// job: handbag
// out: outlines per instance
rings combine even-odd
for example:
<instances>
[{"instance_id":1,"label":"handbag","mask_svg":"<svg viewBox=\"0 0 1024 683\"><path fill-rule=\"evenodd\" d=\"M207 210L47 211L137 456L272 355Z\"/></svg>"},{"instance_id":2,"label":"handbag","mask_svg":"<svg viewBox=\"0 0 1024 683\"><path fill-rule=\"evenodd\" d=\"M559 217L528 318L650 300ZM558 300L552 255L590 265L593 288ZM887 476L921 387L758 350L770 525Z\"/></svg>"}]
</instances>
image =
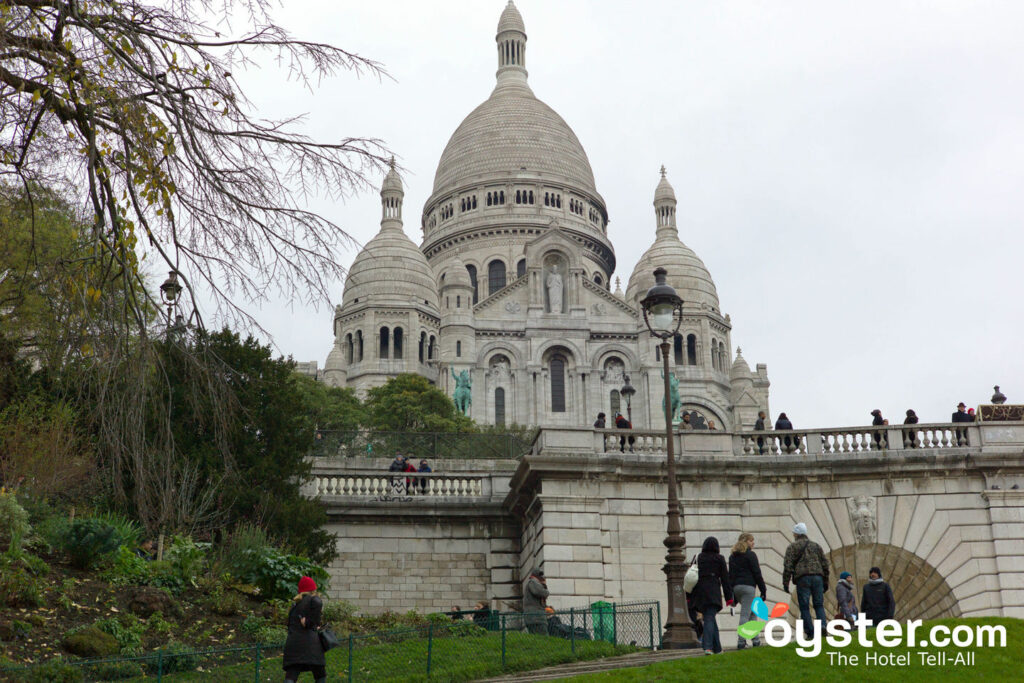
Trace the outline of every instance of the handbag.
<instances>
[{"instance_id":1,"label":"handbag","mask_svg":"<svg viewBox=\"0 0 1024 683\"><path fill-rule=\"evenodd\" d=\"M329 628L325 628L318 631L318 637L323 651L326 652L340 645L340 641L336 634Z\"/></svg>"},{"instance_id":2,"label":"handbag","mask_svg":"<svg viewBox=\"0 0 1024 683\"><path fill-rule=\"evenodd\" d=\"M684 577L683 586L685 593L691 593L698 582L699 576L698 568L695 559L688 568Z\"/></svg>"}]
</instances>

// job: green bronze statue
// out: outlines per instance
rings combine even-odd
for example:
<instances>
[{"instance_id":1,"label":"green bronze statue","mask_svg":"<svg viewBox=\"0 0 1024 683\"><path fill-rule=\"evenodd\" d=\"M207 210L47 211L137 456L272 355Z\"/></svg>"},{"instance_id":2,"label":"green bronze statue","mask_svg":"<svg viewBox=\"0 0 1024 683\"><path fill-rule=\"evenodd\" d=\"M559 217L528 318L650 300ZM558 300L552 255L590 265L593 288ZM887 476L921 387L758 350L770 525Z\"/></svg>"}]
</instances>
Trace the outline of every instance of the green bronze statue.
<instances>
[{"instance_id":1,"label":"green bronze statue","mask_svg":"<svg viewBox=\"0 0 1024 683\"><path fill-rule=\"evenodd\" d=\"M456 384L453 394L453 401L458 411L464 415L468 415L469 408L472 402L471 397L471 389L472 383L468 370L463 370L457 376L453 368L451 372Z\"/></svg>"},{"instance_id":2,"label":"green bronze statue","mask_svg":"<svg viewBox=\"0 0 1024 683\"><path fill-rule=\"evenodd\" d=\"M679 393L679 381L674 374L669 374L670 392L669 396L671 401L671 420L673 423L677 420L677 416L681 406L681 401ZM663 397L662 409L663 413L665 409L665 400ZM662 371L661 376L664 380L664 371Z\"/></svg>"}]
</instances>

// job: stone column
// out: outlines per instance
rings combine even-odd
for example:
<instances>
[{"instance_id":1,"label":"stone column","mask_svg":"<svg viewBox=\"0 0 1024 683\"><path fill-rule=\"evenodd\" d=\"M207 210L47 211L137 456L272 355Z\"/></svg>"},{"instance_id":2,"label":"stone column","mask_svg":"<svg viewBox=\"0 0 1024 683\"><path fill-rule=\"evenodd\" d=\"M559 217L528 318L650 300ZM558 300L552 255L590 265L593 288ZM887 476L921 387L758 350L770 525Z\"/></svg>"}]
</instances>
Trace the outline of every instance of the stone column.
<instances>
[{"instance_id":1,"label":"stone column","mask_svg":"<svg viewBox=\"0 0 1024 683\"><path fill-rule=\"evenodd\" d=\"M1024 490L986 490L981 494L988 502L997 573L999 582L1002 608L1002 616L1020 618L1024 618Z\"/></svg>"}]
</instances>

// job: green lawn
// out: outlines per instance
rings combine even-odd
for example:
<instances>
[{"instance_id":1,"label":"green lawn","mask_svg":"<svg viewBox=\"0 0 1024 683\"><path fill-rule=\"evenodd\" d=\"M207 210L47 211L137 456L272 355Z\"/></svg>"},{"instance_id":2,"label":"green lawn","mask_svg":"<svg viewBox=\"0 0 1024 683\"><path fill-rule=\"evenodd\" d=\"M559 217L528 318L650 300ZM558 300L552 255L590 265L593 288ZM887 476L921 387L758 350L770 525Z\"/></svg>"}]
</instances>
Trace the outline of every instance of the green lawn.
<instances>
[{"instance_id":1,"label":"green lawn","mask_svg":"<svg viewBox=\"0 0 1024 683\"><path fill-rule=\"evenodd\" d=\"M501 666L501 634L495 633L479 636L434 638L431 650L431 681L466 681L497 675L506 672L530 670L578 660L590 659L634 652L636 648L603 642L583 641L576 642L574 655L570 641L558 638L509 631L506 635L506 667ZM359 644L353 651L353 681L428 681L426 669L428 643L425 638L411 638L395 643ZM201 671L165 675L162 680L175 682L208 681L219 682L256 680L254 663L249 663ZM327 654L328 680L343 680L348 666L347 643ZM262 660L259 681L278 683L282 679L281 658Z\"/></svg>"},{"instance_id":2,"label":"green lawn","mask_svg":"<svg viewBox=\"0 0 1024 683\"><path fill-rule=\"evenodd\" d=\"M817 658L801 658L792 646L782 648L764 647L714 656L702 656L636 668L564 679L578 683L633 681L718 681L763 680L796 683L825 681L897 681L904 683L919 681L985 681L989 683L1024 680L1024 620L1004 618L984 618L980 619L948 619L925 622L924 627L941 624L951 627L961 624L974 626L980 624L1005 625L1007 633L1006 648L923 648L864 648L854 643L838 651L826 646ZM910 666L864 665L867 652L879 653L910 654ZM949 662L944 666L927 666L922 664L918 652L935 652L946 651ZM860 664L855 667L830 664L829 651L858 656ZM975 652L974 666L953 666L952 659L959 652Z\"/></svg>"}]
</instances>

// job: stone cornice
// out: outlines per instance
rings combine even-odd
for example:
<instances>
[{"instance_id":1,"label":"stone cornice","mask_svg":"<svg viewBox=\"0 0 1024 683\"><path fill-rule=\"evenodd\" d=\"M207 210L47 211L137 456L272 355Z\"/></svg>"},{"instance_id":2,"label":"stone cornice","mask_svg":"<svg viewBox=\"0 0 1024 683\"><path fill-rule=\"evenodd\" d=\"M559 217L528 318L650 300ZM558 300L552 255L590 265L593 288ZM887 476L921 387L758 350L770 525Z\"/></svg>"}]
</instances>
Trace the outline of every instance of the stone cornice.
<instances>
[{"instance_id":1,"label":"stone cornice","mask_svg":"<svg viewBox=\"0 0 1024 683\"><path fill-rule=\"evenodd\" d=\"M421 249L429 262L446 251L468 243L472 244L493 236L522 237L532 239L545 233L550 222L550 218L546 216L537 216L537 224L494 225L478 226L442 236L423 243ZM591 252L603 264L609 273L614 272L616 261L614 253L606 237L601 238L583 231L570 224L561 226L561 230L585 249ZM525 216L515 216L516 220L525 219Z\"/></svg>"},{"instance_id":2,"label":"stone cornice","mask_svg":"<svg viewBox=\"0 0 1024 683\"><path fill-rule=\"evenodd\" d=\"M480 313L502 299L519 289L525 287L528 281L528 275L524 274L494 293L488 296L474 305L472 309L475 314Z\"/></svg>"},{"instance_id":3,"label":"stone cornice","mask_svg":"<svg viewBox=\"0 0 1024 683\"><path fill-rule=\"evenodd\" d=\"M638 311L630 306L625 302L595 283L588 279L582 279L584 289L596 294L608 302L611 303L624 312L634 318L639 314Z\"/></svg>"}]
</instances>

